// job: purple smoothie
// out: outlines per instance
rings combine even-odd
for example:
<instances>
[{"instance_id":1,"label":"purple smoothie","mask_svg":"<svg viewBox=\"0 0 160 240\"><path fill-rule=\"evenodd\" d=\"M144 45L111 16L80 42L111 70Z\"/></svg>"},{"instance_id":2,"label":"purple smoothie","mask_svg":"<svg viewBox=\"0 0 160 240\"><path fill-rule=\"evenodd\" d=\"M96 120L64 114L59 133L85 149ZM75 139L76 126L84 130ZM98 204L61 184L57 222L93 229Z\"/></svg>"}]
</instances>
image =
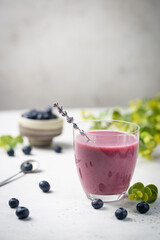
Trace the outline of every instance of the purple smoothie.
<instances>
[{"instance_id":1,"label":"purple smoothie","mask_svg":"<svg viewBox=\"0 0 160 240\"><path fill-rule=\"evenodd\" d=\"M87 142L86 138L78 134L74 140L75 154L76 165L83 188L86 193L94 194L99 195L113 195L123 193L125 193L129 185L135 168L138 152L138 147L139 143L137 137L131 134L127 134L122 132L112 131L100 130L98 131L89 131L87 134L91 140Z\"/></svg>"}]
</instances>

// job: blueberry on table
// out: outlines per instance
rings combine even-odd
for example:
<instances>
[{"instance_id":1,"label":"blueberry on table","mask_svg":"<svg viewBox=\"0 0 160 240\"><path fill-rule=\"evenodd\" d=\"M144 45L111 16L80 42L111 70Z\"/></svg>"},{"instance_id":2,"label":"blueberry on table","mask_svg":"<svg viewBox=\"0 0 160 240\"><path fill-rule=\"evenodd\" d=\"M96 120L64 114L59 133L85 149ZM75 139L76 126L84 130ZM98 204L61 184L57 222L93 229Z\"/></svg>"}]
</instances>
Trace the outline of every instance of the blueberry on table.
<instances>
[{"instance_id":1,"label":"blueberry on table","mask_svg":"<svg viewBox=\"0 0 160 240\"><path fill-rule=\"evenodd\" d=\"M61 153L62 151L62 147L57 145L53 147L53 150L58 153Z\"/></svg>"},{"instance_id":2,"label":"blueberry on table","mask_svg":"<svg viewBox=\"0 0 160 240\"><path fill-rule=\"evenodd\" d=\"M145 202L142 202L138 203L136 207L138 212L140 212L142 214L148 212L150 208L149 204Z\"/></svg>"},{"instance_id":3,"label":"blueberry on table","mask_svg":"<svg viewBox=\"0 0 160 240\"><path fill-rule=\"evenodd\" d=\"M120 208L115 211L115 216L120 220L122 220L126 218L127 214L128 214L126 209L122 208Z\"/></svg>"},{"instance_id":4,"label":"blueberry on table","mask_svg":"<svg viewBox=\"0 0 160 240\"><path fill-rule=\"evenodd\" d=\"M14 156L14 150L13 149L9 149L8 151L7 149L7 154L10 156Z\"/></svg>"},{"instance_id":5,"label":"blueberry on table","mask_svg":"<svg viewBox=\"0 0 160 240\"><path fill-rule=\"evenodd\" d=\"M46 181L41 181L39 184L39 186L43 192L49 192L50 188L50 184Z\"/></svg>"},{"instance_id":6,"label":"blueberry on table","mask_svg":"<svg viewBox=\"0 0 160 240\"><path fill-rule=\"evenodd\" d=\"M23 171L28 172L26 171L31 171L33 167L33 165L29 162L27 162L23 164L21 168L22 168Z\"/></svg>"},{"instance_id":7,"label":"blueberry on table","mask_svg":"<svg viewBox=\"0 0 160 240\"><path fill-rule=\"evenodd\" d=\"M102 208L103 204L103 201L100 199L93 199L91 203L92 207L96 209L98 209Z\"/></svg>"},{"instance_id":8,"label":"blueberry on table","mask_svg":"<svg viewBox=\"0 0 160 240\"><path fill-rule=\"evenodd\" d=\"M19 219L24 219L28 217L29 216L29 212L28 208L24 207L18 207L16 210L16 214Z\"/></svg>"},{"instance_id":9,"label":"blueberry on table","mask_svg":"<svg viewBox=\"0 0 160 240\"><path fill-rule=\"evenodd\" d=\"M25 153L23 154L29 155L31 153L32 147L30 146L24 146L22 149L22 151Z\"/></svg>"},{"instance_id":10,"label":"blueberry on table","mask_svg":"<svg viewBox=\"0 0 160 240\"><path fill-rule=\"evenodd\" d=\"M11 198L9 201L9 205L11 208L15 208L18 207L19 204L19 200L15 198Z\"/></svg>"}]
</instances>

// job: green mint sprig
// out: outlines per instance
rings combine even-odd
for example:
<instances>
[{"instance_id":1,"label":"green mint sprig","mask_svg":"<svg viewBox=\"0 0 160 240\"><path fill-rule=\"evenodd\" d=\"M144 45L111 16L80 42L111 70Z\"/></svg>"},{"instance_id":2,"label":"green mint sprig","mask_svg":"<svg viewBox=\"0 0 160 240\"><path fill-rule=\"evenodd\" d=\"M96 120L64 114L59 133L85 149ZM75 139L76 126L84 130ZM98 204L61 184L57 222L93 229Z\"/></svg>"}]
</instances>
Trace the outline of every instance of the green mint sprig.
<instances>
[{"instance_id":1,"label":"green mint sprig","mask_svg":"<svg viewBox=\"0 0 160 240\"><path fill-rule=\"evenodd\" d=\"M136 183L129 188L128 192L128 196L129 200L133 200L146 202L150 204L154 203L156 201L158 194L158 189L154 184L150 184L146 186L142 185L144 184L140 182L138 182Z\"/></svg>"},{"instance_id":2,"label":"green mint sprig","mask_svg":"<svg viewBox=\"0 0 160 240\"><path fill-rule=\"evenodd\" d=\"M23 139L22 136L13 137L9 135L4 135L0 137L0 148L3 148L5 150L9 149L13 149L18 145L16 144L21 144L23 143Z\"/></svg>"}]
</instances>

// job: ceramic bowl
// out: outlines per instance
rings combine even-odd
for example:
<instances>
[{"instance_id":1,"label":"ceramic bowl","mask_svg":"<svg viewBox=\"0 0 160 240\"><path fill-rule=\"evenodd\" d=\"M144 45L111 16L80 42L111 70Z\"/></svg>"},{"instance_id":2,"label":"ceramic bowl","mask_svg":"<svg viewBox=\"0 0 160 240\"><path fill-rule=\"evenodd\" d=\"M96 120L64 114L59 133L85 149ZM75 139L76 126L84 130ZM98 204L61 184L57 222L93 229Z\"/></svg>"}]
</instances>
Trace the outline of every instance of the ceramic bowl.
<instances>
[{"instance_id":1,"label":"ceramic bowl","mask_svg":"<svg viewBox=\"0 0 160 240\"><path fill-rule=\"evenodd\" d=\"M26 118L21 115L19 119L19 126L20 134L27 137L31 145L40 147L49 145L52 143L52 139L62 133L63 125L63 120L60 118L45 120L40 120L30 119Z\"/></svg>"}]
</instances>

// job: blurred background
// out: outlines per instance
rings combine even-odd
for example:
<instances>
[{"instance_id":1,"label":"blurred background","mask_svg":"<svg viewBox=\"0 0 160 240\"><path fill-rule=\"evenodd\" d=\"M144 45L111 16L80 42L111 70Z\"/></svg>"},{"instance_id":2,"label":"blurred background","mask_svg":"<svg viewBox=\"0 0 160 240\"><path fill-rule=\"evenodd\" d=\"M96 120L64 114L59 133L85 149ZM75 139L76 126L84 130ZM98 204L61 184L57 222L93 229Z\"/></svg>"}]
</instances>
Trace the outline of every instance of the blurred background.
<instances>
[{"instance_id":1,"label":"blurred background","mask_svg":"<svg viewBox=\"0 0 160 240\"><path fill-rule=\"evenodd\" d=\"M100 107L121 105L125 106L131 99L155 96L160 89L160 0L154 0L52 0L0 0L0 109L18 109L38 107L44 107L58 101L62 105L66 107Z\"/></svg>"}]
</instances>

